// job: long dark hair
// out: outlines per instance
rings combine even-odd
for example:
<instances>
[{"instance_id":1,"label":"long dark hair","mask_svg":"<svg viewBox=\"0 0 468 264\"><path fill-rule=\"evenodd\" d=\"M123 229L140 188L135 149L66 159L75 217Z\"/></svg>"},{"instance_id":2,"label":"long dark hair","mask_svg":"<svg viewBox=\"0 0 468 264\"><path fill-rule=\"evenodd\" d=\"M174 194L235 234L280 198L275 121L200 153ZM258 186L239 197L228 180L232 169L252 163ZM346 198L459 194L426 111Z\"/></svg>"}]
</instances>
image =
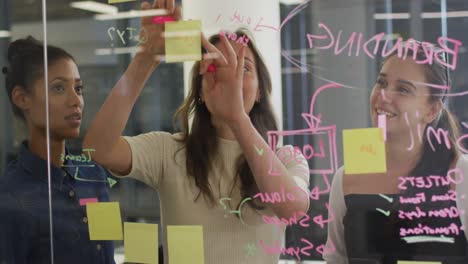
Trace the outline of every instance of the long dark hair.
<instances>
[{"instance_id":1,"label":"long dark hair","mask_svg":"<svg viewBox=\"0 0 468 264\"><path fill-rule=\"evenodd\" d=\"M44 73L44 58L43 54L45 45L31 36L28 37L16 40L9 45L7 57L9 65L2 68L2 71L5 75L6 92L7 92L14 114L21 119L26 120L23 111L12 101L12 92L15 86L19 86L28 93L32 93L34 89L34 82L40 78ZM65 58L75 61L73 57L66 51L58 47L48 45L47 47L48 67L60 59Z\"/></svg>"},{"instance_id":2,"label":"long dark hair","mask_svg":"<svg viewBox=\"0 0 468 264\"><path fill-rule=\"evenodd\" d=\"M195 200L199 199L201 195L214 206L216 201L211 189L208 179L208 175L217 150L218 142L215 129L211 122L211 115L205 104L199 103L202 85L202 77L199 73L200 65L198 61L192 69L191 76L191 85L189 93L183 104L179 107L174 116L174 124L179 120L181 124L182 136L181 141L186 151L186 166L189 177L193 178L194 182L200 191ZM248 46L254 55L259 84L259 89L262 96L260 102L256 102L249 114L251 122L263 138L267 140L267 132L271 130L277 130L277 126L270 100L272 89L271 79L267 68L258 50L255 45L253 38L248 30L240 28L235 32L238 38L245 36L249 39ZM240 177L236 177L231 189L231 194L240 179L242 200L259 192L259 190L250 168L242 154L237 158L237 173ZM220 41L219 35L214 35L208 40L214 44ZM264 208L251 200L247 203L253 208L258 209ZM192 126L193 127L189 128L189 119L193 117Z\"/></svg>"}]
</instances>

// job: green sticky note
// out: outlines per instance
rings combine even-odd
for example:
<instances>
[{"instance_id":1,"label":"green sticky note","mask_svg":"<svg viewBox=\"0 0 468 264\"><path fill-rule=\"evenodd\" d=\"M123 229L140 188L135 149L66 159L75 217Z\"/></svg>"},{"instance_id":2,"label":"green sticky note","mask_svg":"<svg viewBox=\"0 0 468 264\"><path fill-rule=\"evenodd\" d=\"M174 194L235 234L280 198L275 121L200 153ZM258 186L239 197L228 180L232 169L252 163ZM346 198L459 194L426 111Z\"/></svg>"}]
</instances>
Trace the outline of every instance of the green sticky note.
<instances>
[{"instance_id":1,"label":"green sticky note","mask_svg":"<svg viewBox=\"0 0 468 264\"><path fill-rule=\"evenodd\" d=\"M396 263L399 264L443 264L440 262L436 262L420 261L400 261L400 260Z\"/></svg>"},{"instance_id":2,"label":"green sticky note","mask_svg":"<svg viewBox=\"0 0 468 264\"><path fill-rule=\"evenodd\" d=\"M115 3L128 2L135 1L137 0L108 0L108 3L112 4Z\"/></svg>"},{"instance_id":3,"label":"green sticky note","mask_svg":"<svg viewBox=\"0 0 468 264\"><path fill-rule=\"evenodd\" d=\"M202 226L167 226L168 247L169 263L172 264L204 264L204 249L203 230Z\"/></svg>"},{"instance_id":4,"label":"green sticky note","mask_svg":"<svg viewBox=\"0 0 468 264\"><path fill-rule=\"evenodd\" d=\"M143 263L158 264L158 224L134 223L124 222L124 240L125 262L139 263Z\"/></svg>"},{"instance_id":5,"label":"green sticky note","mask_svg":"<svg viewBox=\"0 0 468 264\"><path fill-rule=\"evenodd\" d=\"M87 215L89 231L90 236L90 240L123 240L122 228L122 224L119 203L117 202L100 202L98 203L87 203L86 206Z\"/></svg>"},{"instance_id":6,"label":"green sticky note","mask_svg":"<svg viewBox=\"0 0 468 264\"><path fill-rule=\"evenodd\" d=\"M349 129L343 130L344 165L346 175L347 174L383 173L387 172L386 165L385 145L381 128L365 128L363 129Z\"/></svg>"},{"instance_id":7,"label":"green sticky note","mask_svg":"<svg viewBox=\"0 0 468 264\"><path fill-rule=\"evenodd\" d=\"M191 20L187 21L165 22L165 58L167 62L171 62L192 61L201 60L201 20Z\"/></svg>"}]
</instances>

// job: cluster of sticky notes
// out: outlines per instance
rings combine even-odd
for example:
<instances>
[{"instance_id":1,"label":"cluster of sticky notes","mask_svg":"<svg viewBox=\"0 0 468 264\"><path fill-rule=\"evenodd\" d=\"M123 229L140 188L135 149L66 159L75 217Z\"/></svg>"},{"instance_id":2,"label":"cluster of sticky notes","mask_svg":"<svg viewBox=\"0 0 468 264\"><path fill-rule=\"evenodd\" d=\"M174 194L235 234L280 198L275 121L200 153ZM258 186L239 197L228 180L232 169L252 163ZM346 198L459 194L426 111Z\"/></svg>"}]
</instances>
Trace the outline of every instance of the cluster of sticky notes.
<instances>
[{"instance_id":1,"label":"cluster of sticky notes","mask_svg":"<svg viewBox=\"0 0 468 264\"><path fill-rule=\"evenodd\" d=\"M90 240L120 240L124 239L125 254L125 262L146 263L154 264L158 263L158 224L136 223L124 222L124 238L122 234L122 225L119 202L87 202L86 206L90 238ZM171 264L184 264L186 263L199 264L204 264L204 253L203 226L168 226L167 231L169 260Z\"/></svg>"},{"instance_id":2,"label":"cluster of sticky notes","mask_svg":"<svg viewBox=\"0 0 468 264\"><path fill-rule=\"evenodd\" d=\"M344 167L346 174L384 173L387 171L386 165L385 144L381 128L365 128L361 129L347 129L343 130Z\"/></svg>"},{"instance_id":3,"label":"cluster of sticky notes","mask_svg":"<svg viewBox=\"0 0 468 264\"><path fill-rule=\"evenodd\" d=\"M400 260L396 263L399 264L443 264L440 262L424 261L400 261Z\"/></svg>"},{"instance_id":4,"label":"cluster of sticky notes","mask_svg":"<svg viewBox=\"0 0 468 264\"><path fill-rule=\"evenodd\" d=\"M190 61L201 60L201 20L190 20L186 21L165 22L165 58L166 62L173 62Z\"/></svg>"}]
</instances>

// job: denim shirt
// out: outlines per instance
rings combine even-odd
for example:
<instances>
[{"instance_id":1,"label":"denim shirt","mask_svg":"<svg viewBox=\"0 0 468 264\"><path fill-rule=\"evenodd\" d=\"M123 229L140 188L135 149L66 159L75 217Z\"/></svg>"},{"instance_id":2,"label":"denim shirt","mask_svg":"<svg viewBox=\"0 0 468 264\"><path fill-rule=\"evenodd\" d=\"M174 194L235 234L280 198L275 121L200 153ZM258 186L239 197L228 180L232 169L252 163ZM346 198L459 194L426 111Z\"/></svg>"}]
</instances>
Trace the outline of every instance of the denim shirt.
<instances>
[{"instance_id":1,"label":"denim shirt","mask_svg":"<svg viewBox=\"0 0 468 264\"><path fill-rule=\"evenodd\" d=\"M26 142L23 142L18 158L11 162L6 169L5 174L0 180L0 264L51 263L51 255L49 218L49 197L47 173L47 162L29 151ZM66 160L63 164L67 167L59 168L51 164L51 178L53 249L54 263L63 264L85 263L90 264L114 263L113 241L93 241L89 240L88 222L85 206L80 206L79 200L85 198L97 198L99 202L109 201L107 186L107 177L105 171L95 163ZM75 166L80 166L77 172Z\"/></svg>"}]
</instances>

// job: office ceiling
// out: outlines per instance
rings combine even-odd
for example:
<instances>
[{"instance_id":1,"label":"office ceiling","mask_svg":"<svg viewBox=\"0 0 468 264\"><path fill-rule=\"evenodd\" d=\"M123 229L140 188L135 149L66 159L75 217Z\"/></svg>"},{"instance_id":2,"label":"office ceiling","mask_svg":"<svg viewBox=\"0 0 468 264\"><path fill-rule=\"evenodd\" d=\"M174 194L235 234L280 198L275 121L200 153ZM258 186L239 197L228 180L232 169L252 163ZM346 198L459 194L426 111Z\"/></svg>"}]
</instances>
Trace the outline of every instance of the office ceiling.
<instances>
[{"instance_id":1,"label":"office ceiling","mask_svg":"<svg viewBox=\"0 0 468 264\"><path fill-rule=\"evenodd\" d=\"M42 0L9 0L13 11L11 14L12 23L18 23L38 21L42 21ZM46 4L47 20L51 21L54 20L63 20L74 19L93 16L95 13L70 7L70 2L79 1L81 0L46 0ZM117 4L119 10L123 9L127 10L134 9L139 9L139 4L143 1L139 0L137 1ZM102 3L107 3L107 0L93 0Z\"/></svg>"},{"instance_id":2,"label":"office ceiling","mask_svg":"<svg viewBox=\"0 0 468 264\"><path fill-rule=\"evenodd\" d=\"M12 10L11 15L12 23L18 23L38 21L42 21L42 0L6 0L10 1L10 5ZM71 2L81 0L46 0L47 10L47 18L49 21L56 20L63 20L87 17L94 15L94 13L70 7ZM408 12L409 10L410 1L416 1L414 0L392 0L391 3L393 12ZM468 5L466 0L447 0L448 11L468 10ZM440 0L419 0L423 5L423 11L428 12L435 12L440 11ZM115 4L121 10L139 9L139 5L144 0L133 0L135 1L125 3ZM375 8L376 12L379 13L385 12L387 0L374 0ZM109 0L94 0L103 3L107 3ZM371 3L371 0L362 0ZM324 0L311 0L314 1L326 1ZM181 0L176 0L177 2L181 2ZM229 2L233 0L225 0Z\"/></svg>"}]
</instances>

